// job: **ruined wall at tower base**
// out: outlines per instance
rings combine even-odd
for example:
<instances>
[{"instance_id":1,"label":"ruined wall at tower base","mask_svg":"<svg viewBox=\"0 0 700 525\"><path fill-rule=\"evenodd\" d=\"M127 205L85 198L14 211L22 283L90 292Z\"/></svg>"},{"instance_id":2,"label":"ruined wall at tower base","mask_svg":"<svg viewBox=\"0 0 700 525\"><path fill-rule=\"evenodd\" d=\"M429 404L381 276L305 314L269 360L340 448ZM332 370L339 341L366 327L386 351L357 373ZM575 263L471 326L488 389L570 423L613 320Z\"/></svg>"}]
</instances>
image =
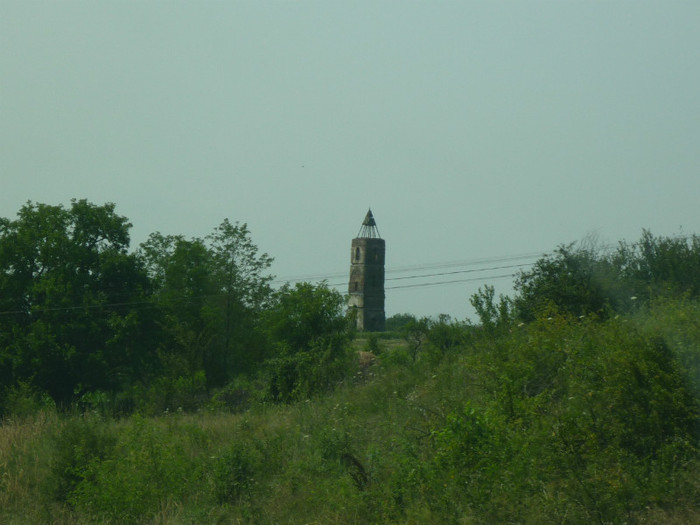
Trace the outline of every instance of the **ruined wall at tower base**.
<instances>
[{"instance_id":1,"label":"ruined wall at tower base","mask_svg":"<svg viewBox=\"0 0 700 525\"><path fill-rule=\"evenodd\" d=\"M357 329L361 331L376 332L385 331L385 315L383 298L366 297L361 294L350 294L349 301L349 313L355 316Z\"/></svg>"}]
</instances>

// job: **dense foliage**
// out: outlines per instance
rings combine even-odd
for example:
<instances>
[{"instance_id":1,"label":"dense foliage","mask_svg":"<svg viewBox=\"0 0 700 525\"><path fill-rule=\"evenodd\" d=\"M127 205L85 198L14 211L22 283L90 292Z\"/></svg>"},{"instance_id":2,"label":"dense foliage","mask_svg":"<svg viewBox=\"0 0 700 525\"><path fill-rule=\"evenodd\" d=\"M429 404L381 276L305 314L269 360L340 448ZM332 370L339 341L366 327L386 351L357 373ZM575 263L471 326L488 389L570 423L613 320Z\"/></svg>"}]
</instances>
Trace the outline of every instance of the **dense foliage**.
<instances>
[{"instance_id":1,"label":"dense foliage","mask_svg":"<svg viewBox=\"0 0 700 525\"><path fill-rule=\"evenodd\" d=\"M519 318L530 322L553 306L562 312L577 316L593 313L604 317L614 313L627 313L656 297L685 294L696 299L700 294L700 239L697 235L671 238L655 237L645 230L637 243L620 242L616 250L609 252L597 249L593 243L577 247L573 244L559 247L553 255L544 257L537 261L532 269L521 273L516 281L515 307Z\"/></svg>"},{"instance_id":2,"label":"dense foliage","mask_svg":"<svg viewBox=\"0 0 700 525\"><path fill-rule=\"evenodd\" d=\"M130 226L126 219L115 214L113 205L96 206L83 201L73 201L70 208L29 203L21 209L16 220L0 219L0 378L5 386L25 381L49 395L58 403L67 402L84 393L99 390L115 391L124 387L125 382L142 377L155 367L155 349L145 335L151 332L154 322L152 314L140 307L150 292L150 282L138 258L128 252Z\"/></svg>"},{"instance_id":3,"label":"dense foliage","mask_svg":"<svg viewBox=\"0 0 700 525\"><path fill-rule=\"evenodd\" d=\"M178 409L193 410L205 406L219 388L227 390L217 401L238 404L250 389L234 386L249 381L269 381L271 391L279 388L281 362L296 369L297 380L285 372L289 392L269 394L276 400L289 400L301 394L309 366L317 370L319 357L329 369L344 361L351 330L345 318L343 297L323 284L273 290L268 272L273 258L259 253L246 225L225 220L204 239L154 233L133 252L129 252L129 221L116 213L114 204L99 205L73 200L69 208L31 203L24 205L14 220L0 219L0 416L23 410L22 406L56 404L61 408L97 406L118 415L137 411L148 414ZM304 387L308 393L322 391L341 377L341 370L330 374L321 366L318 381Z\"/></svg>"},{"instance_id":4,"label":"dense foliage","mask_svg":"<svg viewBox=\"0 0 700 525\"><path fill-rule=\"evenodd\" d=\"M349 357L348 346L351 331L350 320L345 317L345 302L338 292L328 289L324 283L317 286L307 283L299 283L292 287L285 285L276 295L272 306L264 315L264 322L273 345L275 357L266 361L267 398L274 401L288 401L306 398L329 389L347 374Z\"/></svg>"},{"instance_id":5,"label":"dense foliage","mask_svg":"<svg viewBox=\"0 0 700 525\"><path fill-rule=\"evenodd\" d=\"M58 418L53 410L4 422L0 434L0 522L145 523L532 523L653 523L692 524L700 519L699 447L700 433L700 303L686 299L663 299L629 315L606 319L553 315L495 333L448 321L445 325L470 334L443 352L427 339L413 362L409 345L400 339L378 339L380 360L367 371L361 371L328 393L289 404L271 404L262 398L240 414L216 411L111 419L91 412Z\"/></svg>"},{"instance_id":6,"label":"dense foliage","mask_svg":"<svg viewBox=\"0 0 700 525\"><path fill-rule=\"evenodd\" d=\"M573 245L560 248L517 277L515 297L497 297L488 285L470 299L480 323L400 314L391 319L392 333L355 338L346 317L344 298L324 284L303 283L271 289L270 257L257 251L246 226L225 221L202 240L154 234L133 253L128 252L128 221L114 213L114 206L74 201L69 209L28 203L13 221L0 221L0 372L2 376L0 440L0 521L10 523L573 523L700 523L700 239L654 237L646 231L638 243L622 243L611 253Z\"/></svg>"}]
</instances>

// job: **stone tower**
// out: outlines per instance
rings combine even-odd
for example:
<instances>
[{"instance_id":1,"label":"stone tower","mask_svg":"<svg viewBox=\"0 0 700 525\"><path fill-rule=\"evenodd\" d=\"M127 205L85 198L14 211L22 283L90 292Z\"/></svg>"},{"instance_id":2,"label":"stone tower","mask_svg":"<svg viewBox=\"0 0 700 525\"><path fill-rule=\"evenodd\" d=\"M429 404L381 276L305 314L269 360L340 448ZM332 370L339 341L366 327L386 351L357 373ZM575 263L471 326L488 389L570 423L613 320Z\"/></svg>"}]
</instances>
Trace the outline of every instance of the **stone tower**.
<instances>
[{"instance_id":1,"label":"stone tower","mask_svg":"<svg viewBox=\"0 0 700 525\"><path fill-rule=\"evenodd\" d=\"M368 210L357 237L351 241L351 263L349 285L349 306L356 314L357 329L361 331L385 331L385 318L384 303L385 299L384 286L385 242L380 236L371 210Z\"/></svg>"}]
</instances>

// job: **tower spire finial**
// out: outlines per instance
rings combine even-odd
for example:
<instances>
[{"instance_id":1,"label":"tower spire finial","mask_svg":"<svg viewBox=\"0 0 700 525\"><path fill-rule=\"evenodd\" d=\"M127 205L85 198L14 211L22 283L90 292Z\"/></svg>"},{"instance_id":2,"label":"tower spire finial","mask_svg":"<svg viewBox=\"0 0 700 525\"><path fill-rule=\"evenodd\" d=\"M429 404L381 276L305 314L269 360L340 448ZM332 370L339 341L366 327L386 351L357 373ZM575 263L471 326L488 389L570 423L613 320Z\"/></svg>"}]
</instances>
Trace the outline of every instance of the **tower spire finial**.
<instances>
[{"instance_id":1,"label":"tower spire finial","mask_svg":"<svg viewBox=\"0 0 700 525\"><path fill-rule=\"evenodd\" d=\"M379 231L377 227L376 222L372 213L371 209L369 209L364 219L361 227L358 233L358 238L381 238Z\"/></svg>"}]
</instances>

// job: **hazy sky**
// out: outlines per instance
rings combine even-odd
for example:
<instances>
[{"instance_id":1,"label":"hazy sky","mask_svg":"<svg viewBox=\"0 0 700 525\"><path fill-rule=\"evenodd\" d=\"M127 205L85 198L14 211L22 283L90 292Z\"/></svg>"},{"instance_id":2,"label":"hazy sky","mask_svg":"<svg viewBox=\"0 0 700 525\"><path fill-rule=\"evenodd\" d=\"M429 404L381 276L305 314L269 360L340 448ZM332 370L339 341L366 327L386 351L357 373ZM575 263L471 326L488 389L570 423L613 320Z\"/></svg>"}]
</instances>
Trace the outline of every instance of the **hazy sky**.
<instances>
[{"instance_id":1,"label":"hazy sky","mask_svg":"<svg viewBox=\"0 0 700 525\"><path fill-rule=\"evenodd\" d=\"M117 212L131 219L134 247L154 231L203 237L225 218L248 223L254 242L276 259L271 271L281 279L328 277L329 284L347 282L351 244L370 205L387 248L387 287L386 313L449 314L459 319L471 316L468 297L487 282L507 292L511 278L477 279L513 273L514 268L484 269L532 262L534 255L592 234L604 242L638 239L644 227L659 235L700 233L700 2L487 1L288 1L284 2L0 1L0 217L13 217L25 201L69 204L72 197L117 204ZM439 281L462 281L449 284L405 287ZM394 278L442 273L421 279Z\"/></svg>"}]
</instances>

